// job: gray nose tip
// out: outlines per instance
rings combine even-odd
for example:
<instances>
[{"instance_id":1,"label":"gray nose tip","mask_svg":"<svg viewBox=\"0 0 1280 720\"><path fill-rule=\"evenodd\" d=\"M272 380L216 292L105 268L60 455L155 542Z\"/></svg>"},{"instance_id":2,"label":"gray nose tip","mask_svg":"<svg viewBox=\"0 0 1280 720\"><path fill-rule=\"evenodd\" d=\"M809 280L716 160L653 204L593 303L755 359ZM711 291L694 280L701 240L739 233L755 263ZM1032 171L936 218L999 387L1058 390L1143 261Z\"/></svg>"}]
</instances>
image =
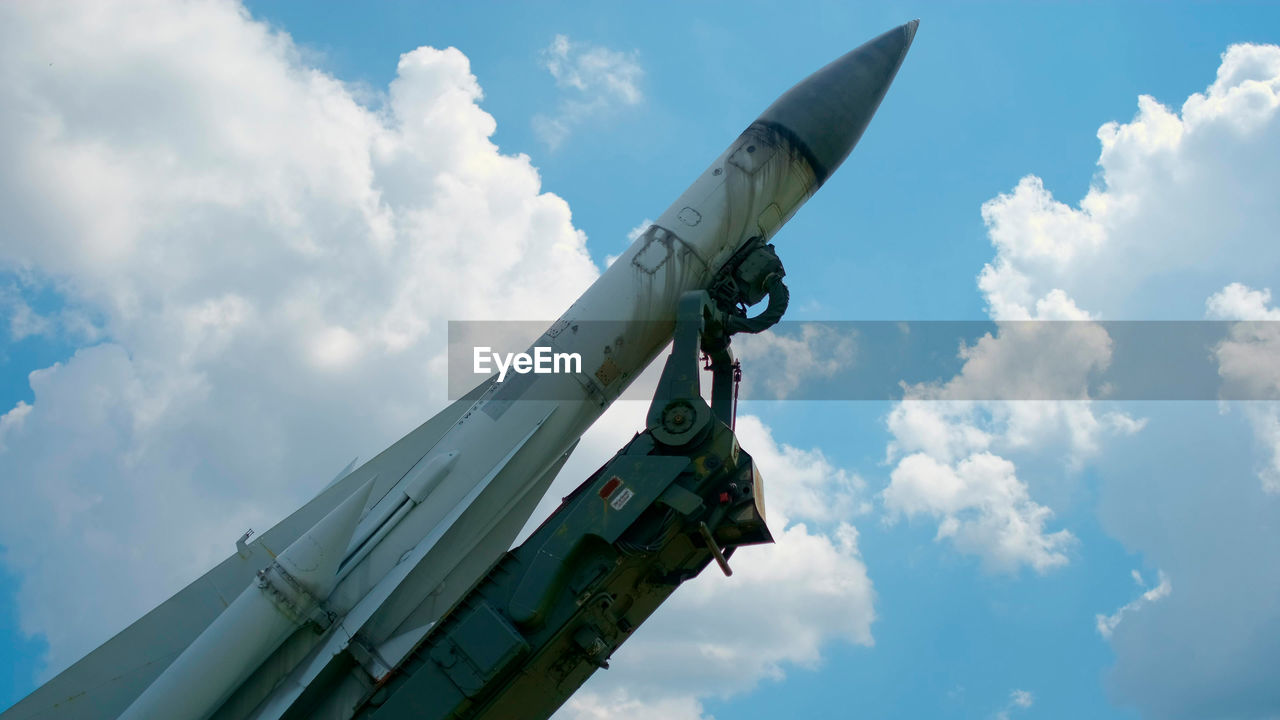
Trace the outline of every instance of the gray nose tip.
<instances>
[{"instance_id":1,"label":"gray nose tip","mask_svg":"<svg viewBox=\"0 0 1280 720\"><path fill-rule=\"evenodd\" d=\"M844 161L865 130L893 80L914 38L919 20L913 20L873 39L837 59L800 82L781 96L756 121L772 127L789 137L808 158L816 174L819 186Z\"/></svg>"}]
</instances>

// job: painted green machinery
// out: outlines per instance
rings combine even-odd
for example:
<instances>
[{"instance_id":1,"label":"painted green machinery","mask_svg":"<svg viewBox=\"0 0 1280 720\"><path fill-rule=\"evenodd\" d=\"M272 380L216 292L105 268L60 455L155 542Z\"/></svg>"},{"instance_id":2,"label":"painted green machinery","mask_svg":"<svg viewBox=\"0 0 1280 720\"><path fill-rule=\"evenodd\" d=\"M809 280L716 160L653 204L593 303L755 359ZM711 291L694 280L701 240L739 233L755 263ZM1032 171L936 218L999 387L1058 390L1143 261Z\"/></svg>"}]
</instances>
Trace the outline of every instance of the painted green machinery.
<instances>
[{"instance_id":1,"label":"painted green machinery","mask_svg":"<svg viewBox=\"0 0 1280 720\"><path fill-rule=\"evenodd\" d=\"M715 302L707 292L691 292L682 297L672 350L647 417L647 427L564 500L558 509L520 546L505 554L380 686L373 688L355 715L379 720L532 719L549 717L575 692L676 588L714 562L729 576L728 559L739 546L773 542L765 521L762 480L750 456L740 449L732 428L738 367L729 350L728 336L737 329L756 333L769 323L744 329L745 302L734 309L735 298L760 299L763 295L745 288L766 285L777 317L786 305L781 266L769 245L756 244L770 273L759 275L759 256L748 253L735 264L757 276L720 285ZM699 393L699 350L707 356L714 380L711 405Z\"/></svg>"}]
</instances>

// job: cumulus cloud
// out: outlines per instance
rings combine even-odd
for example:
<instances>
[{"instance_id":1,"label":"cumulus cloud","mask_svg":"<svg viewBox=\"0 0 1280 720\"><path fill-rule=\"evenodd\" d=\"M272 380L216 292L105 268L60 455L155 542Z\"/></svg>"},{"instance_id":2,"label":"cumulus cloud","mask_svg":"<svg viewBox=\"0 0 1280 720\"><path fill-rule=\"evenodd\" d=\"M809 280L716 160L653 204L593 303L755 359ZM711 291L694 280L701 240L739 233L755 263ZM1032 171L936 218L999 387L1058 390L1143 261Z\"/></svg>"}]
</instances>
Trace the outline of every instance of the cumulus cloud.
<instances>
[{"instance_id":1,"label":"cumulus cloud","mask_svg":"<svg viewBox=\"0 0 1280 720\"><path fill-rule=\"evenodd\" d=\"M551 149L557 148L575 128L587 122L607 115L619 107L635 106L644 99L639 85L644 73L636 52L624 53L601 46L571 41L567 35L559 34L542 53L542 65L552 76L561 92L556 112L535 115L532 121L535 132Z\"/></svg>"},{"instance_id":2,"label":"cumulus cloud","mask_svg":"<svg viewBox=\"0 0 1280 720\"><path fill-rule=\"evenodd\" d=\"M996 253L978 277L992 317L1002 320L1035 318L1047 308L1073 306L1101 319L1187 319L1192 318L1271 319L1267 287L1280 269L1280 247L1274 241L1280 210L1272 191L1280 182L1280 46L1241 44L1226 49L1213 83L1174 109L1143 95L1131 121L1106 123L1098 132L1101 148L1093 183L1077 205L1058 200L1035 175L1023 178L1013 190L986 203L982 212ZM1273 603L1277 574L1257 571L1256 558L1272 555L1280 540L1274 529L1269 463L1261 472L1263 488L1248 470L1247 431L1215 412L1168 403L1152 409L1146 423L1126 415L1111 417L1116 433L1143 432L1103 453L1096 443L1086 456L1102 478L1098 490L1104 529L1179 581L1179 592L1122 613L1119 626L1103 615L1118 662L1110 675L1114 697L1154 717L1270 717L1280 701L1267 667L1276 664L1277 616ZM1269 340L1258 324L1243 323L1217 352L1220 370L1268 386L1273 381L1260 357ZM1280 419L1269 421L1269 405L1248 408L1256 442L1268 452L1280 442ZM979 425L998 447L1005 433ZM1145 592L1167 593L1162 582Z\"/></svg>"},{"instance_id":3,"label":"cumulus cloud","mask_svg":"<svg viewBox=\"0 0 1280 720\"><path fill-rule=\"evenodd\" d=\"M1263 448L1266 457L1256 474L1264 491L1273 495L1280 494L1280 409L1273 403L1255 405L1251 403L1245 407L1244 411L1252 426L1256 443Z\"/></svg>"},{"instance_id":4,"label":"cumulus cloud","mask_svg":"<svg viewBox=\"0 0 1280 720\"><path fill-rule=\"evenodd\" d=\"M1029 316L1035 304L1057 290L1065 290L1080 305L1112 319L1198 317L1200 300L1242 271L1251 278L1272 276L1280 265L1280 247L1266 240L1280 224L1280 206L1258 189L1280 185L1280 164L1259 147L1273 147L1277 141L1276 110L1280 105L1280 46L1233 45L1223 56L1215 82L1204 92L1190 96L1177 113L1148 96L1139 97L1137 116L1129 123L1109 122L1098 131L1101 148L1095 182L1076 208L1056 200L1037 176L1024 177L1013 191L986 202L982 211L997 255L980 274L979 283L994 317L1009 320ZM1177 290L1159 281L1177 275Z\"/></svg>"},{"instance_id":5,"label":"cumulus cloud","mask_svg":"<svg viewBox=\"0 0 1280 720\"><path fill-rule=\"evenodd\" d=\"M1271 297L1270 289L1255 290L1241 283L1231 283L1207 299L1205 305L1206 316L1211 319L1224 320L1259 321L1273 321L1280 320L1280 309L1270 307Z\"/></svg>"},{"instance_id":6,"label":"cumulus cloud","mask_svg":"<svg viewBox=\"0 0 1280 720\"><path fill-rule=\"evenodd\" d=\"M1100 324L1089 322L998 322L996 335L987 333L972 345L962 345L957 355L964 363L960 374L939 385L913 387L908 394L914 397L942 400L984 399L999 400L1016 400L1089 399L1090 378L1107 369L1112 355L1112 339Z\"/></svg>"},{"instance_id":7,"label":"cumulus cloud","mask_svg":"<svg viewBox=\"0 0 1280 720\"><path fill-rule=\"evenodd\" d=\"M1277 146L1276 108L1280 106L1280 47L1237 44L1225 53L1215 81L1205 92L1190 96L1178 114L1145 95L1139 99L1137 116L1129 123L1110 122L1100 129L1100 172L1076 208L1054 198L1037 176L1026 176L1012 191L988 201L981 209L996 256L979 273L978 284L993 319L1001 321L1115 318L1197 316L1225 273L1263 275L1280 270L1280 253L1274 243L1260 241L1280 226L1280 207L1257 189L1280 185L1280 167L1258 148ZM890 460L914 443L935 462L917 459L892 477L915 485L886 491L890 512L929 512L946 520L947 487L966 478L957 464L990 447L1034 451L1068 438L1067 465L1077 468L1099 452L1099 439L1106 434L1133 434L1145 423L1119 411L1099 416L1090 405L1077 403L1024 403L1005 406L971 404L942 409L896 409L890 417ZM1015 323L1004 322L999 333L961 351L966 366L958 377L940 386L916 389L928 397L1000 397L1000 391L1088 399L1088 376L1107 366L1111 346L1103 328L1084 321L1058 347L1040 347L1033 329L1018 333ZM1230 286L1209 302L1210 310L1225 312L1266 301L1243 287ZM1022 557L1040 559L1040 569L1057 554L1041 554L1052 542L1033 533ZM1032 529L1041 507L1032 502L1020 512L1005 506ZM937 496L929 503L900 504L926 490ZM1259 435L1269 439L1280 423L1258 422ZM993 546L985 551L985 558L1002 557ZM990 509L983 506L970 509L981 516Z\"/></svg>"},{"instance_id":8,"label":"cumulus cloud","mask_svg":"<svg viewBox=\"0 0 1280 720\"><path fill-rule=\"evenodd\" d=\"M946 381L904 387L908 399L891 410L887 422L891 436L886 459L897 464L881 497L890 522L899 517L928 516L939 522L936 540L950 540L959 550L978 556L988 569L1011 573L1025 566L1042 573L1066 564L1076 539L1068 530L1048 530L1053 511L1034 500L1008 453L1060 453L1067 467L1076 470L1097 453L1102 436L1138 432L1144 423L1122 412L1096 413L1091 403L1091 382L1111 365L1113 342L1106 330L1062 288L1054 287L1037 296L1032 287L1033 272L1070 262L1102 245L1106 234L1066 206L1047 200L1038 179L1025 179L1019 184L1033 190L986 203L982 211L998 254L996 264L985 266L978 283L998 329L958 348L962 371Z\"/></svg>"},{"instance_id":9,"label":"cumulus cloud","mask_svg":"<svg viewBox=\"0 0 1280 720\"><path fill-rule=\"evenodd\" d=\"M1009 453L1058 452L1069 468L1078 469L1098 452L1103 436L1137 433L1144 423L1120 412L1097 413L1088 401L1090 380L1110 363L1112 342L1104 327L1085 318L1063 293L1049 309L1043 302L1034 320L997 322L997 330L958 350L963 363L960 373L944 382L906 387L907 400L895 406L886 419L891 438L885 459L895 465L881 497L890 523L899 517L928 517L938 522L937 540L951 542L961 551L978 556L988 569L1011 573L1025 566L1042 573L1066 564L1075 538L1068 530L1049 530L1052 511L1032 498L1028 484L1020 477ZM1054 327L1038 314L1061 318L1065 307L1071 323ZM990 398L982 401L964 401L959 398ZM1079 398L1072 402L1049 398Z\"/></svg>"},{"instance_id":10,"label":"cumulus cloud","mask_svg":"<svg viewBox=\"0 0 1280 720\"><path fill-rule=\"evenodd\" d=\"M1232 397L1259 398L1274 398L1280 395L1280 325L1280 310L1271 306L1271 289L1254 290L1240 283L1232 283L1206 300L1206 313L1210 318L1241 321L1231 325L1227 338L1212 349L1225 390ZM1280 495L1280 407L1274 402L1247 402L1239 404L1253 429L1256 441L1261 447L1266 458L1257 473L1265 491Z\"/></svg>"},{"instance_id":11,"label":"cumulus cloud","mask_svg":"<svg viewBox=\"0 0 1280 720\"><path fill-rule=\"evenodd\" d=\"M423 47L403 55L381 106L364 106L343 82L307 65L289 37L252 20L244 9L230 2L129 3L70 9L54 3L10 4L0 10L0 154L0 269L23 278L17 293L52 293L93 331L13 316L9 333L58 332L76 344L97 335L71 357L30 377L35 399L0 414L0 545L20 581L17 602L22 630L48 637L50 670L65 665L224 556L246 527L264 528L312 494L356 453L368 457L443 405L446 319L508 316L512 307L532 318L553 317L598 275L564 200L543 191L527 157L503 155L490 140L495 121L478 106L481 89L461 51Z\"/></svg>"},{"instance_id":12,"label":"cumulus cloud","mask_svg":"<svg viewBox=\"0 0 1280 720\"><path fill-rule=\"evenodd\" d=\"M968 456L953 466L941 463L923 452L904 457L892 472L890 484L882 495L888 515L931 515L938 521L937 539L951 539L960 550L980 555L992 569L1011 572L1024 564L1040 572L1068 563L1065 551L1075 539L1067 530L1046 533L1046 524L1053 512L1030 499L1025 484L1017 479L1013 462L986 452Z\"/></svg>"},{"instance_id":13,"label":"cumulus cloud","mask_svg":"<svg viewBox=\"0 0 1280 720\"><path fill-rule=\"evenodd\" d=\"M759 377L766 397L779 400L786 399L805 381L832 377L838 372L849 372L856 362L856 343L854 338L828 325L812 323L799 324L799 332L778 333L776 329L753 335L744 334L735 338L733 349L739 360L754 368L753 377Z\"/></svg>"}]
</instances>

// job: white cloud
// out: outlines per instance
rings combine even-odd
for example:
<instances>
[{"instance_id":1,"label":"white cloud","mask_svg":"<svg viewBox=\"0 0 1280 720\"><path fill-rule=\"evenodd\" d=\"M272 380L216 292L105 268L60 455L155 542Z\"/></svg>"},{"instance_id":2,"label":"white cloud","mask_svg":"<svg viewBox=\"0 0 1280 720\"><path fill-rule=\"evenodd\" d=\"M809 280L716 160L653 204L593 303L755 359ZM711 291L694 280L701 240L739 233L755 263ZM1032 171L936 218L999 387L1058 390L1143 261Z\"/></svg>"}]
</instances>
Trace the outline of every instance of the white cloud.
<instances>
[{"instance_id":1,"label":"white cloud","mask_svg":"<svg viewBox=\"0 0 1280 720\"><path fill-rule=\"evenodd\" d=\"M892 438L887 450L887 460L894 461L907 454L921 452L948 464L977 451L985 450L990 447L994 439L991 433L972 423L958 420L973 411L973 403L937 401L920 402L910 400L897 404L886 419Z\"/></svg>"},{"instance_id":2,"label":"white cloud","mask_svg":"<svg viewBox=\"0 0 1280 720\"><path fill-rule=\"evenodd\" d=\"M607 691L582 691L573 696L555 717L560 719L587 720L651 720L658 717L667 720L715 720L714 715L703 715L703 707L700 701L688 696L669 698L636 697L640 693L621 687L615 687Z\"/></svg>"},{"instance_id":3,"label":"white cloud","mask_svg":"<svg viewBox=\"0 0 1280 720\"><path fill-rule=\"evenodd\" d=\"M1223 56L1216 81L1204 92L1189 97L1178 114L1145 95L1139 99L1137 116L1128 123L1109 122L1097 132L1102 146L1096 180L1076 209L1054 199L1038 177L1028 175L1013 190L986 203L982 210L997 255L981 274L979 283L995 318L1006 319L1029 317L1035 304L1055 290L1064 290L1081 305L1111 319L1198 317L1200 299L1244 271L1249 279L1273 276L1280 267L1280 246L1268 240L1280 224L1280 207L1264 189L1280 186L1280 164L1259 147L1274 146L1276 109L1280 106L1280 46L1233 45ZM1174 287L1157 281L1176 276Z\"/></svg>"},{"instance_id":4,"label":"white cloud","mask_svg":"<svg viewBox=\"0 0 1280 720\"><path fill-rule=\"evenodd\" d=\"M572 43L566 35L560 34L555 37L551 45L543 51L545 66L561 88L572 88L586 92L598 91L602 94L612 96L626 104L637 104L643 97L637 85L642 73L634 58L635 53L624 54L603 47L580 43Z\"/></svg>"},{"instance_id":5,"label":"white cloud","mask_svg":"<svg viewBox=\"0 0 1280 720\"><path fill-rule=\"evenodd\" d=\"M792 522L815 522L826 526L867 513L870 509L865 496L865 483L861 477L842 468L835 467L819 449L806 450L775 441L771 430L757 416L745 415L737 419L736 432L744 449L754 458L763 472L771 525L784 526Z\"/></svg>"},{"instance_id":6,"label":"white cloud","mask_svg":"<svg viewBox=\"0 0 1280 720\"><path fill-rule=\"evenodd\" d=\"M1096 615L1095 621L1096 629L1103 638L1109 639L1117 627L1126 615L1140 610L1144 607L1168 597L1172 592L1172 586L1170 581L1163 571L1158 571L1158 584L1148 589L1139 572L1135 569L1133 573L1135 580L1144 590L1141 596L1119 608L1111 615L1101 614Z\"/></svg>"},{"instance_id":7,"label":"white cloud","mask_svg":"<svg viewBox=\"0 0 1280 720\"><path fill-rule=\"evenodd\" d=\"M998 322L996 335L986 334L971 346L961 346L958 355L964 362L961 373L940 386L934 387L917 386L908 395L943 400L985 399L996 400L1088 400L1090 377L1106 369L1111 361L1112 341L1103 326L1090 322Z\"/></svg>"},{"instance_id":8,"label":"white cloud","mask_svg":"<svg viewBox=\"0 0 1280 720\"><path fill-rule=\"evenodd\" d=\"M1014 689L1011 693L1006 706L995 714L996 720L1008 720L1014 711L1029 709L1034 703L1034 695L1029 691L1018 689Z\"/></svg>"},{"instance_id":9,"label":"white cloud","mask_svg":"<svg viewBox=\"0 0 1280 720\"><path fill-rule=\"evenodd\" d=\"M634 106L644 100L639 84L644 74L635 52L624 53L587 43L573 42L565 35L556 35L553 41L542 53L542 62L562 92L555 114L536 114L532 120L535 133L552 149L558 147L575 128L589 121L605 116L619 107Z\"/></svg>"},{"instance_id":10,"label":"white cloud","mask_svg":"<svg viewBox=\"0 0 1280 720\"><path fill-rule=\"evenodd\" d=\"M1257 321L1271 321L1280 320L1280 309L1269 307L1271 300L1271 292L1268 287L1258 292L1241 283L1231 283L1207 299L1205 304L1207 317L1211 319L1224 320Z\"/></svg>"},{"instance_id":11,"label":"white cloud","mask_svg":"<svg viewBox=\"0 0 1280 720\"><path fill-rule=\"evenodd\" d=\"M1064 296L1058 287L1046 288L1042 295L1032 282L1035 273L1054 273L1060 267L1095 253L1104 240L1104 230L1088 213L1074 210L1055 200L1048 194L1039 178L1029 176L1022 179L1012 195L1003 195L982 205L982 215L997 254L994 264L986 265L979 277L979 287L987 298L989 314L998 320L1024 320L1032 318L1032 308L1054 295Z\"/></svg>"},{"instance_id":12,"label":"white cloud","mask_svg":"<svg viewBox=\"0 0 1280 720\"><path fill-rule=\"evenodd\" d=\"M1280 309L1270 307L1271 293L1269 289L1257 291L1239 283L1232 283L1206 300L1206 313L1210 318L1240 320L1230 326L1227 338L1213 348L1224 390L1229 396L1259 400L1238 404L1253 429L1256 442L1263 449L1266 459L1257 473L1263 489L1269 493L1280 494L1280 404L1260 400L1280 397L1280 335Z\"/></svg>"},{"instance_id":13,"label":"white cloud","mask_svg":"<svg viewBox=\"0 0 1280 720\"><path fill-rule=\"evenodd\" d=\"M1133 122L1104 124L1098 134L1102 147L1096 181L1076 208L1056 200L1037 176L1024 177L1013 191L985 203L981 211L996 253L978 279L993 320L1195 317L1227 273L1260 276L1280 271L1280 249L1268 239L1280 223L1280 208L1262 188L1280 187L1280 165L1258 147L1275 147L1275 109L1280 106L1280 46L1236 45L1226 52L1215 83L1204 93L1191 96L1178 114L1143 95ZM947 519L944 488L964 477L957 463L987 448L1045 454L1066 444L1067 465L1074 469L1098 455L1104 434L1133 434L1145 423L1119 411L1098 417L1089 404L1037 402L1006 405L968 404L946 408L900 409L890 415L890 461L913 451L930 453L931 465L918 459L896 478L916 484L899 492L891 484L884 497ZM998 334L962 351L963 373L941 387L915 388L925 397L1088 397L1088 377L1109 363L1110 341L1102 327L1082 321L1054 347L1044 347L1034 328L1018 333L1016 324L1002 323ZM1264 296L1233 285L1209 303L1210 310L1224 312L1265 303ZM1014 534L1029 541L1019 556L1044 561L1058 557L1048 536ZM1020 513L1007 503L1001 512L1035 529L1042 507L1029 500ZM988 559L1010 556L994 546L974 549ZM1020 498L1027 486L1016 478L1009 485ZM949 524L939 534L951 537Z\"/></svg>"},{"instance_id":14,"label":"white cloud","mask_svg":"<svg viewBox=\"0 0 1280 720\"><path fill-rule=\"evenodd\" d=\"M1053 512L1031 500L1026 487L1016 476L1013 462L984 451L971 455L950 466L924 453L916 453L903 458L892 472L890 485L881 494L889 517L927 515L938 520L937 540L949 539L962 551L980 555L989 568L1000 571L1013 571L1024 565L1043 572L1069 562L1065 552L1076 540L1067 530L1046 533L1046 525Z\"/></svg>"},{"instance_id":15,"label":"white cloud","mask_svg":"<svg viewBox=\"0 0 1280 720\"><path fill-rule=\"evenodd\" d=\"M1253 428L1255 441L1264 448L1267 458L1257 472L1263 491L1275 495L1280 493L1280 409L1273 403L1257 404L1251 403L1245 406L1244 411Z\"/></svg>"},{"instance_id":16,"label":"white cloud","mask_svg":"<svg viewBox=\"0 0 1280 720\"><path fill-rule=\"evenodd\" d=\"M1027 176L1010 192L988 202L982 210L996 253L978 279L993 318L1030 318L1069 299L1072 307L1087 309L1092 319L1149 319L1234 318L1273 318L1266 288L1280 270L1280 246L1273 241L1280 216L1273 189L1280 186L1280 46L1240 44L1224 52L1215 81L1176 110L1143 95L1132 121L1107 123L1097 133L1102 146L1093 183L1077 206L1057 201L1037 176ZM1279 642L1273 598L1278 575L1257 569L1257 557L1270 557L1280 540L1274 529L1274 496L1265 495L1273 462L1262 470L1263 488L1249 473L1238 427L1218 414L1171 402L1152 409L1141 434L1104 452L1096 442L1085 454L1101 479L1097 491L1105 530L1179 580L1179 591L1139 613L1120 612L1125 622L1108 638L1118 660L1110 675L1113 697L1154 717L1270 717L1280 701L1271 672ZM1270 387L1264 357L1268 338L1255 334L1230 337L1219 367ZM1244 413L1264 413L1252 419L1258 443L1269 450L1280 443L1280 416L1272 423L1261 404ZM1118 433L1130 433L1144 423L1127 416L1093 417ZM1036 449L1041 463L1054 456L1034 443L1022 446L1024 456ZM999 447L1005 433L996 427L991 445ZM1111 627L1113 615L1104 615L1098 628Z\"/></svg>"},{"instance_id":17,"label":"white cloud","mask_svg":"<svg viewBox=\"0 0 1280 720\"><path fill-rule=\"evenodd\" d=\"M734 338L734 353L745 365L753 368L752 378L758 378L768 397L779 400L788 398L804 381L832 377L838 372L849 372L856 362L857 347L853 337L828 325L813 323L804 323L799 326L799 333L789 332L782 335L771 329L755 335L743 334ZM757 313L762 309L758 306L752 311Z\"/></svg>"},{"instance_id":18,"label":"white cloud","mask_svg":"<svg viewBox=\"0 0 1280 720\"><path fill-rule=\"evenodd\" d=\"M960 373L943 383L905 387L907 399L894 407L886 420L891 436L886 459L896 465L881 496L889 522L900 516L932 518L938 522L937 540L951 541L959 550L979 556L988 569L1012 573L1024 565L1042 573L1068 563L1067 551L1076 541L1068 530L1048 530L1053 511L1032 499L1027 483L1019 477L1009 453L1060 452L1068 468L1077 469L1097 453L1102 436L1138 432L1144 423L1118 411L1098 416L1088 402L1090 379L1109 365L1112 341L1103 327L1090 321L1061 291L1054 291L1026 321L998 322L996 335L988 334L958 351L964 363ZM1046 319L1073 319L1066 325L1041 322ZM1077 397L1079 401L1053 400Z\"/></svg>"},{"instance_id":19,"label":"white cloud","mask_svg":"<svg viewBox=\"0 0 1280 720\"><path fill-rule=\"evenodd\" d=\"M355 453L368 457L443 405L444 322L450 318L508 317L511 307L530 318L554 317L598 275L564 200L541 191L539 176L526 157L502 155L489 139L496 125L477 104L482 91L459 51L421 48L405 54L379 108L362 105L344 83L307 65L289 38L255 22L235 3L130 2L72 9L53 3L13 3L0 8L0 155L0 269L23 276L20 292L56 292L68 311L52 328L74 343L99 334L103 341L30 376L35 402L0 411L0 545L20 580L17 602L22 629L48 637L50 669L62 667L227 554L246 527L265 527L314 492Z\"/></svg>"},{"instance_id":20,"label":"white cloud","mask_svg":"<svg viewBox=\"0 0 1280 720\"><path fill-rule=\"evenodd\" d=\"M627 240L632 243L639 239L653 224L653 220L647 217L627 232Z\"/></svg>"}]
</instances>

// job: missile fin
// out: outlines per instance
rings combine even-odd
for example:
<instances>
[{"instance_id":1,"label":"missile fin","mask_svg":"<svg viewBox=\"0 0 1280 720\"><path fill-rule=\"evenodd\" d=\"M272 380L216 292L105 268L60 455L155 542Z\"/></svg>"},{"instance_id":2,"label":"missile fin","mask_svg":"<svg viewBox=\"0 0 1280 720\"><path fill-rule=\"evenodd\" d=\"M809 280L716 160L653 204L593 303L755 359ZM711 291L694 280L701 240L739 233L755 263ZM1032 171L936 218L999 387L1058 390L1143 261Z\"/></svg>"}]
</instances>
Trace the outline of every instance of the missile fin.
<instances>
[{"instance_id":1,"label":"missile fin","mask_svg":"<svg viewBox=\"0 0 1280 720\"><path fill-rule=\"evenodd\" d=\"M370 478L337 507L283 551L276 560L291 576L304 586L318 599L322 599L329 594L336 582L336 573L358 523L376 478Z\"/></svg>"},{"instance_id":2,"label":"missile fin","mask_svg":"<svg viewBox=\"0 0 1280 720\"><path fill-rule=\"evenodd\" d=\"M234 554L1 714L3 720L113 720L138 697L203 630L221 614L266 563L336 507L374 474L389 487L460 419L491 383L485 382L353 472L347 472L308 503L248 544L249 555Z\"/></svg>"}]
</instances>

